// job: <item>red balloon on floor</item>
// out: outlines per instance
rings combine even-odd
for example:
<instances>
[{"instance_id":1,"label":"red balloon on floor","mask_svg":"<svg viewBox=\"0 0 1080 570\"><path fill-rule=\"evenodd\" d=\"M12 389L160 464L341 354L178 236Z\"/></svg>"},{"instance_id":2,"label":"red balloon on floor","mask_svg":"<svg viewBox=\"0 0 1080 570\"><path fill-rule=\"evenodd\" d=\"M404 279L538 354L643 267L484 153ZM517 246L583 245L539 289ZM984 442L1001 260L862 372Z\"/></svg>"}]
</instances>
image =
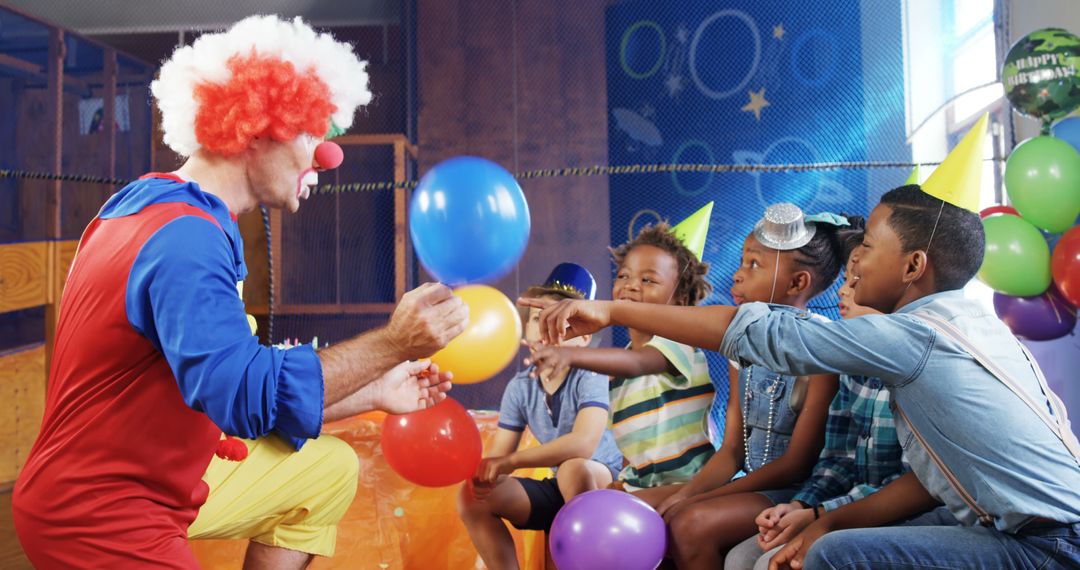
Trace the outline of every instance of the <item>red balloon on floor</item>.
<instances>
[{"instance_id":1,"label":"red balloon on floor","mask_svg":"<svg viewBox=\"0 0 1080 570\"><path fill-rule=\"evenodd\" d=\"M388 415L384 422L381 440L382 452L392 469L410 482L427 487L443 487L461 482L473 475L481 459L482 443L479 431L473 418L462 405L450 397L432 408L403 415Z\"/></svg>"}]
</instances>

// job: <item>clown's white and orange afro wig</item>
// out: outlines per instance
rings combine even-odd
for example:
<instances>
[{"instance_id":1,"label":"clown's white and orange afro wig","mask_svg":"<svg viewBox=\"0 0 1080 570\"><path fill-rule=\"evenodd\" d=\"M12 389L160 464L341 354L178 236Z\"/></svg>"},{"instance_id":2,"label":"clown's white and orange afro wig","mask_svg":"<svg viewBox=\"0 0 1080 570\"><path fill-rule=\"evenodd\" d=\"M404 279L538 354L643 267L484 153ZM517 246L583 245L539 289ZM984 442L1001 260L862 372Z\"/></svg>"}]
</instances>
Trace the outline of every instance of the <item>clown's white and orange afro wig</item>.
<instances>
[{"instance_id":1,"label":"clown's white and orange afro wig","mask_svg":"<svg viewBox=\"0 0 1080 570\"><path fill-rule=\"evenodd\" d=\"M366 63L356 56L349 45L337 41L328 34L318 34L299 18L287 23L274 16L253 16L238 22L226 32L202 35L191 45L180 48L163 64L158 78L150 86L161 113L164 142L180 155L187 157L202 149L225 156L234 155L244 150L253 138L268 136L280 141L289 141L304 133L317 137L344 131L351 126L356 108L371 101Z\"/></svg>"}]
</instances>

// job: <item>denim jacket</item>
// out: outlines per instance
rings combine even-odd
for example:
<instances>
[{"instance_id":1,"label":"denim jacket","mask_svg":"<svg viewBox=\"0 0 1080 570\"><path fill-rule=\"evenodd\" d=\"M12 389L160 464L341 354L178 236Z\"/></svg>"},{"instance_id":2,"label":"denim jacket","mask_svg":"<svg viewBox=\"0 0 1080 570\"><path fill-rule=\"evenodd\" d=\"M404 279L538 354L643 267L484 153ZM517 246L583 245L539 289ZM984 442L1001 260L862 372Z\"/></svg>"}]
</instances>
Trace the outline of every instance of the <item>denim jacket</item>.
<instances>
[{"instance_id":1,"label":"denim jacket","mask_svg":"<svg viewBox=\"0 0 1080 570\"><path fill-rule=\"evenodd\" d=\"M744 433L736 435L743 438L746 454L742 471L748 473L759 468L783 455L789 446L799 412L792 407L792 398L797 376L780 374L759 366L744 366L739 370L740 408L743 413Z\"/></svg>"},{"instance_id":2,"label":"denim jacket","mask_svg":"<svg viewBox=\"0 0 1080 570\"><path fill-rule=\"evenodd\" d=\"M1038 402L1049 407L1032 368L1011 332L995 315L957 291L933 294L910 303L893 314L866 316L845 321L821 322L807 314L773 310L768 304L756 303L741 306L721 343L721 353L744 364L757 364L785 374L845 373L879 377L893 394L894 405L901 409L981 508L992 514L997 529L1014 533L1035 516L1065 523L1080 523L1080 467L1061 441L1020 399L951 340L942 336L911 312L927 311L949 321L986 352ZM977 519L908 430L896 424L907 462L928 492L946 504L958 520L967 525L976 525Z\"/></svg>"}]
</instances>

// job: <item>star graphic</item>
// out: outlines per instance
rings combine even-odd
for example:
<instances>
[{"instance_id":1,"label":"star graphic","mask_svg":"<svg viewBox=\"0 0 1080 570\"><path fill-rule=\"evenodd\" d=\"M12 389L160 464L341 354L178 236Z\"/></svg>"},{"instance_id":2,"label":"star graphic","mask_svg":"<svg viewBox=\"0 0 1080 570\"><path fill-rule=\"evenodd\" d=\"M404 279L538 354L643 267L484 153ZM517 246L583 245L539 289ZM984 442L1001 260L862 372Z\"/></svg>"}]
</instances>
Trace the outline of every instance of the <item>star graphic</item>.
<instances>
[{"instance_id":1,"label":"star graphic","mask_svg":"<svg viewBox=\"0 0 1080 570\"><path fill-rule=\"evenodd\" d=\"M680 75L672 74L665 80L665 86L669 92L669 96L674 97L684 88L683 79Z\"/></svg>"},{"instance_id":2,"label":"star graphic","mask_svg":"<svg viewBox=\"0 0 1080 570\"><path fill-rule=\"evenodd\" d=\"M774 38L778 40L783 40L783 36L785 35L785 31L784 27L782 23L778 24L780 25L774 26L773 33Z\"/></svg>"},{"instance_id":3,"label":"star graphic","mask_svg":"<svg viewBox=\"0 0 1080 570\"><path fill-rule=\"evenodd\" d=\"M676 31L676 34L675 34L677 42L682 43L686 43L689 36L689 32L685 26L680 24Z\"/></svg>"},{"instance_id":4,"label":"star graphic","mask_svg":"<svg viewBox=\"0 0 1080 570\"><path fill-rule=\"evenodd\" d=\"M771 104L764 98L765 88L763 87L758 92L748 91L750 102L741 108L741 111L754 113L756 121L760 122L762 108L763 109Z\"/></svg>"}]
</instances>

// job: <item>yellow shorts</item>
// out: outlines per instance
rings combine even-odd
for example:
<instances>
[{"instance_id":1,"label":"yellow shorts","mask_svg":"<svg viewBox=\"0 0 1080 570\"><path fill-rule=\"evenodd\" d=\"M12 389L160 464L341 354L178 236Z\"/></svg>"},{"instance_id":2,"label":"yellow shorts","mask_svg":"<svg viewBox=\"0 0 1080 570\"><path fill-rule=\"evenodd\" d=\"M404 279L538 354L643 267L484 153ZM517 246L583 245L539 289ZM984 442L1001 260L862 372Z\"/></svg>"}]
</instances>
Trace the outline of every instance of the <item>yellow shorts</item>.
<instances>
[{"instance_id":1,"label":"yellow shorts","mask_svg":"<svg viewBox=\"0 0 1080 570\"><path fill-rule=\"evenodd\" d=\"M248 458L238 463L214 457L203 479L209 485L209 496L189 530L189 539L249 539L259 543L322 556L330 556L334 554L338 523L351 504L357 488L359 465L357 455L348 444L327 434L309 441L298 452L278 437L272 435L255 440L243 440L249 450Z\"/></svg>"}]
</instances>

